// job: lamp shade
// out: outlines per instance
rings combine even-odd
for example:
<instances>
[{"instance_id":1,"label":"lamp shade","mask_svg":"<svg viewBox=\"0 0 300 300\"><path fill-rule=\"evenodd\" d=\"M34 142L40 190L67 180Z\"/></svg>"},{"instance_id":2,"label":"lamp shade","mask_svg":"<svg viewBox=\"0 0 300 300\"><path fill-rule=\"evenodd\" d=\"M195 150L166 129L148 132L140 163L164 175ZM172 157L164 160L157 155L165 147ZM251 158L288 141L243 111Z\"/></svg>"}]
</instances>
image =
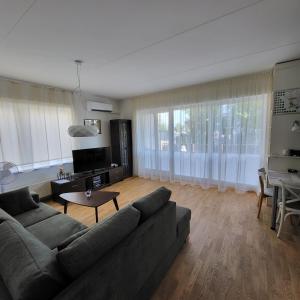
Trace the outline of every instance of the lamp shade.
<instances>
[{"instance_id":1,"label":"lamp shade","mask_svg":"<svg viewBox=\"0 0 300 300\"><path fill-rule=\"evenodd\" d=\"M94 126L90 126L86 125L85 126L81 125L73 125L68 128L68 132L71 137L89 137L96 136L98 135L97 130L98 129Z\"/></svg>"}]
</instances>

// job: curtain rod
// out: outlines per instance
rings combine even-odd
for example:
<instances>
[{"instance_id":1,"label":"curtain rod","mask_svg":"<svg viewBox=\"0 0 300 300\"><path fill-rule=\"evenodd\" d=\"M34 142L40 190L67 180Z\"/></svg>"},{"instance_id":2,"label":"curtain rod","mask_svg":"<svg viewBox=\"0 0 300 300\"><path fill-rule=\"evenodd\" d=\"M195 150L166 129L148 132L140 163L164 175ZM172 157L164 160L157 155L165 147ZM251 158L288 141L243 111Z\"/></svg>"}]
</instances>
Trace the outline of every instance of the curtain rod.
<instances>
[{"instance_id":1,"label":"curtain rod","mask_svg":"<svg viewBox=\"0 0 300 300\"><path fill-rule=\"evenodd\" d=\"M62 91L71 92L73 95L74 90L67 89L53 86L44 84L41 84L33 82L22 80L10 78L8 77L0 76L0 80L5 80L10 82L14 84L28 84L33 87L43 87L51 89L57 89ZM111 98L105 97L107 96L98 95L91 93L87 92L83 92L83 94L89 95L91 97L101 98L111 100L118 100L120 99Z\"/></svg>"},{"instance_id":2,"label":"curtain rod","mask_svg":"<svg viewBox=\"0 0 300 300\"><path fill-rule=\"evenodd\" d=\"M22 80L6 77L0 76L0 80L3 80L8 81L14 84L27 84L33 87L44 87L50 89L57 89L59 90L73 93L73 90L57 87L49 85L36 83L34 82Z\"/></svg>"}]
</instances>

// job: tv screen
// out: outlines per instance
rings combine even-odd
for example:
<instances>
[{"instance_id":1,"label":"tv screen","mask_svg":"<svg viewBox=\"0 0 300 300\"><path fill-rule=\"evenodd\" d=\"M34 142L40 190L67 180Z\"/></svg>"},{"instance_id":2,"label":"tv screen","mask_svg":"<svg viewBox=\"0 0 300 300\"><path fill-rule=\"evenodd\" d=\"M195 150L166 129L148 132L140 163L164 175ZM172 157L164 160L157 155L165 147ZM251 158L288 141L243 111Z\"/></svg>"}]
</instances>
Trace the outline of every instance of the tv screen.
<instances>
[{"instance_id":1,"label":"tv screen","mask_svg":"<svg viewBox=\"0 0 300 300\"><path fill-rule=\"evenodd\" d=\"M78 173L82 172L89 171L106 168L110 166L111 164L111 157L110 148L108 147L104 147L102 148L94 148L88 149L74 150L72 151L73 157L73 161L74 173Z\"/></svg>"}]
</instances>

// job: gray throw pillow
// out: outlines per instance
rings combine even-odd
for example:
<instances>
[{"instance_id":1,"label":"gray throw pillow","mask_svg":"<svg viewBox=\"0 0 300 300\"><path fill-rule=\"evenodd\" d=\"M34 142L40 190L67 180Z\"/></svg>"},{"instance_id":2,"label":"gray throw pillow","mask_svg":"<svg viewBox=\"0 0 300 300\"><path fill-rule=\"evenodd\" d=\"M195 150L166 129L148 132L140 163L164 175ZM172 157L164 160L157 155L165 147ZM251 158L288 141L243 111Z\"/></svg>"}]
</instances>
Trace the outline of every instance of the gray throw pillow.
<instances>
[{"instance_id":1,"label":"gray throw pillow","mask_svg":"<svg viewBox=\"0 0 300 300\"><path fill-rule=\"evenodd\" d=\"M25 187L20 189L0 194L0 208L1 208L9 214L13 216L17 215L29 210L34 209L39 207L38 205L33 199L28 188L29 187Z\"/></svg>"},{"instance_id":2,"label":"gray throw pillow","mask_svg":"<svg viewBox=\"0 0 300 300\"><path fill-rule=\"evenodd\" d=\"M101 223L95 225L85 234L75 240L65 248L57 253L58 260L61 266L68 276L73 279L77 277L90 267L112 248L120 242L127 236L137 227L140 217L140 212L130 205L120 210L112 216L106 219Z\"/></svg>"},{"instance_id":3,"label":"gray throw pillow","mask_svg":"<svg viewBox=\"0 0 300 300\"><path fill-rule=\"evenodd\" d=\"M156 212L169 201L172 192L168 189L164 187L160 187L160 188L134 202L132 205L141 212L141 222L145 221L147 219Z\"/></svg>"},{"instance_id":4,"label":"gray throw pillow","mask_svg":"<svg viewBox=\"0 0 300 300\"><path fill-rule=\"evenodd\" d=\"M40 201L40 199L39 194L33 191L30 192L30 193L32 197L33 200L37 203L41 202Z\"/></svg>"},{"instance_id":5,"label":"gray throw pillow","mask_svg":"<svg viewBox=\"0 0 300 300\"><path fill-rule=\"evenodd\" d=\"M64 279L60 273L56 258L56 253L52 251L29 232L21 225L15 222L9 221L5 221L0 224L0 275L11 295L13 300L46 300L51 299L62 290L65 285Z\"/></svg>"}]
</instances>

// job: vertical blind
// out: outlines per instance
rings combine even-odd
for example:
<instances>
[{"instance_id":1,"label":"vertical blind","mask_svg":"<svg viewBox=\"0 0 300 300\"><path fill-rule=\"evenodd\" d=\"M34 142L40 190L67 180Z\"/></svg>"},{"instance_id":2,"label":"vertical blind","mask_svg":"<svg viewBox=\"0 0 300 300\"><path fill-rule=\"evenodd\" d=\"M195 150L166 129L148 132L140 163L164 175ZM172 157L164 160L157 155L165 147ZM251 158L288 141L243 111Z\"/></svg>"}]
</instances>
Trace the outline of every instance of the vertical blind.
<instances>
[{"instance_id":1,"label":"vertical blind","mask_svg":"<svg viewBox=\"0 0 300 300\"><path fill-rule=\"evenodd\" d=\"M40 86L34 86L27 84L12 82L5 80L0 80L0 161L9 161L18 165L20 170L36 168L71 161L72 151L71 140L67 133L67 129L73 122L72 93L58 89L54 89Z\"/></svg>"}]
</instances>

